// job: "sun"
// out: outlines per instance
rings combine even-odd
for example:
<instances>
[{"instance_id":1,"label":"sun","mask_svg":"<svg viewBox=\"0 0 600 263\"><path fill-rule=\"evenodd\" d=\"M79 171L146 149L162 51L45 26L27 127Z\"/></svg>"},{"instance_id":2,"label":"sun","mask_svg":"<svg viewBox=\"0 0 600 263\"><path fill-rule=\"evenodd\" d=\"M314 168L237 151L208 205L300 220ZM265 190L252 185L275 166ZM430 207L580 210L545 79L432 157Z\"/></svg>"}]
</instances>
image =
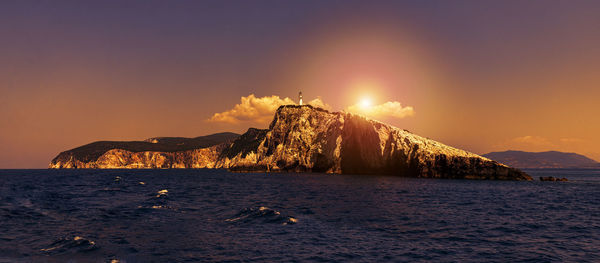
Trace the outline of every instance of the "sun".
<instances>
[{"instance_id":1,"label":"sun","mask_svg":"<svg viewBox=\"0 0 600 263\"><path fill-rule=\"evenodd\" d=\"M368 97L364 97L360 100L359 104L361 109L366 110L371 108L372 104L372 102L370 98Z\"/></svg>"}]
</instances>

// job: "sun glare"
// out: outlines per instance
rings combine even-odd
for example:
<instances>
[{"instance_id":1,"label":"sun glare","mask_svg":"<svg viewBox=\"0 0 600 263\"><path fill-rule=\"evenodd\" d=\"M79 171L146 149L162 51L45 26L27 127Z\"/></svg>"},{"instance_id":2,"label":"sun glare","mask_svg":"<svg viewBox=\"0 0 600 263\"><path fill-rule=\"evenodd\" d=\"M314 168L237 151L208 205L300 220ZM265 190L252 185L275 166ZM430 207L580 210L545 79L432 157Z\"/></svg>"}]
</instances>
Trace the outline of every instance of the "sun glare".
<instances>
[{"instance_id":1,"label":"sun glare","mask_svg":"<svg viewBox=\"0 0 600 263\"><path fill-rule=\"evenodd\" d=\"M359 103L360 107L364 110L368 109L372 106L372 102L370 98L366 97L365 97L361 99Z\"/></svg>"}]
</instances>

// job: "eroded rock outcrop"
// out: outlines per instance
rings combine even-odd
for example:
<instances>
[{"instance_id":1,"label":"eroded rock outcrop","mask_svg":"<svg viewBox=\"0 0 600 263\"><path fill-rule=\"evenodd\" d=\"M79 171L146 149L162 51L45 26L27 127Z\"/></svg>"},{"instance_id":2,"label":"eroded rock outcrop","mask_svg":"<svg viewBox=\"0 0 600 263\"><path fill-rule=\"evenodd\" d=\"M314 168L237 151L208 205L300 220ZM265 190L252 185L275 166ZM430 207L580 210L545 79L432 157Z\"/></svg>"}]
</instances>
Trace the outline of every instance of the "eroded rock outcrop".
<instances>
[{"instance_id":1,"label":"eroded rock outcrop","mask_svg":"<svg viewBox=\"0 0 600 263\"><path fill-rule=\"evenodd\" d=\"M232 142L224 142L207 147L184 151L165 152L149 151L131 151L112 149L94 159L82 161L62 152L51 164L52 168L213 168L228 168L235 171L304 171L353 174L386 174L415 177L511 180L532 180L530 176L518 170L469 152L461 150L355 114L328 111L310 106L285 105L278 109L268 129L250 129Z\"/></svg>"}]
</instances>

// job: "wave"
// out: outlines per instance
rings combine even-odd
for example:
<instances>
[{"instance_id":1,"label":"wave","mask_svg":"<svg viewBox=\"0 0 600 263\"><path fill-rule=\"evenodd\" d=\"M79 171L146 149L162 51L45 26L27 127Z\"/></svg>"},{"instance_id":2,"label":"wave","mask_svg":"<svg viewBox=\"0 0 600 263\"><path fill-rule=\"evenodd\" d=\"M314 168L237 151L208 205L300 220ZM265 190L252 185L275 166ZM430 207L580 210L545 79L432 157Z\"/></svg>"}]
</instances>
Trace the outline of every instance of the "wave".
<instances>
[{"instance_id":1,"label":"wave","mask_svg":"<svg viewBox=\"0 0 600 263\"><path fill-rule=\"evenodd\" d=\"M267 207L262 206L258 207L245 208L243 209L233 217L225 220L225 221L230 222L239 222L248 223L252 222L271 223L276 223L284 225L288 225L297 223L299 221L297 219L291 216L283 215L278 211L269 208Z\"/></svg>"},{"instance_id":2,"label":"wave","mask_svg":"<svg viewBox=\"0 0 600 263\"><path fill-rule=\"evenodd\" d=\"M41 249L42 252L53 255L62 254L70 252L85 252L92 251L98 249L98 247L95 242L85 238L78 236L71 238L62 238L55 241L46 248Z\"/></svg>"}]
</instances>

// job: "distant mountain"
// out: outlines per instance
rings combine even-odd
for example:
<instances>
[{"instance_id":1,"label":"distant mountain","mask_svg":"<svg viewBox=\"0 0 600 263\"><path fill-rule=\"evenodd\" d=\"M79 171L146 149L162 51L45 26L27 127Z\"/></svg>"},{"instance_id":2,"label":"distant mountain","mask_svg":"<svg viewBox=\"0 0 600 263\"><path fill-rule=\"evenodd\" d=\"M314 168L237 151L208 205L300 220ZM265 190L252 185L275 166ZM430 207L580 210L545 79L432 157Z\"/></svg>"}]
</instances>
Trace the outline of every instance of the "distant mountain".
<instances>
[{"instance_id":1,"label":"distant mountain","mask_svg":"<svg viewBox=\"0 0 600 263\"><path fill-rule=\"evenodd\" d=\"M492 152L482 155L485 157L516 168L600 168L600 163L583 155L572 153L568 153L555 151L539 152L509 151L505 151L503 152Z\"/></svg>"}]
</instances>

